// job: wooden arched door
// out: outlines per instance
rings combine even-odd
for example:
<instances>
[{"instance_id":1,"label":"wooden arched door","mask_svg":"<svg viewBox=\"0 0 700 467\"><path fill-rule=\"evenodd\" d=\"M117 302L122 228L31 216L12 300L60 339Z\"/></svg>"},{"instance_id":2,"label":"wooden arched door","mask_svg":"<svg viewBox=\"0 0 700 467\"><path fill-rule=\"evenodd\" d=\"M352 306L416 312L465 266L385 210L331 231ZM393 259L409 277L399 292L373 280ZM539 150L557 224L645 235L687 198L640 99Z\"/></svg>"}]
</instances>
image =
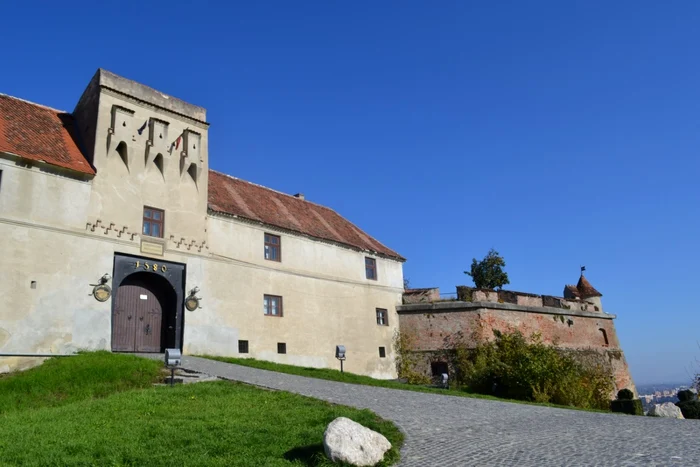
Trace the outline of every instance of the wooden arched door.
<instances>
[{"instance_id":1,"label":"wooden arched door","mask_svg":"<svg viewBox=\"0 0 700 467\"><path fill-rule=\"evenodd\" d=\"M117 289L113 311L112 328L112 350L123 352L161 352L163 336L163 311L167 306L168 300L167 291L157 276L146 273L138 273L127 277Z\"/></svg>"}]
</instances>

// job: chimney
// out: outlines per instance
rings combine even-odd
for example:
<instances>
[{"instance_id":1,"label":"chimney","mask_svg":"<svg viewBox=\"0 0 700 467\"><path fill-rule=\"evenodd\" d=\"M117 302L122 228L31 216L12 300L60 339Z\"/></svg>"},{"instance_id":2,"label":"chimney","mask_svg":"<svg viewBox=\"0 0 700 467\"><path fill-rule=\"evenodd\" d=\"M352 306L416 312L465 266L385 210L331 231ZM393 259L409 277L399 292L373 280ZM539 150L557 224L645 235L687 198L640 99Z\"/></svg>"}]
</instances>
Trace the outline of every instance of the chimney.
<instances>
[{"instance_id":1,"label":"chimney","mask_svg":"<svg viewBox=\"0 0 700 467\"><path fill-rule=\"evenodd\" d=\"M304 194L302 193L298 193L293 196L302 200L306 199L305 198Z\"/></svg>"}]
</instances>

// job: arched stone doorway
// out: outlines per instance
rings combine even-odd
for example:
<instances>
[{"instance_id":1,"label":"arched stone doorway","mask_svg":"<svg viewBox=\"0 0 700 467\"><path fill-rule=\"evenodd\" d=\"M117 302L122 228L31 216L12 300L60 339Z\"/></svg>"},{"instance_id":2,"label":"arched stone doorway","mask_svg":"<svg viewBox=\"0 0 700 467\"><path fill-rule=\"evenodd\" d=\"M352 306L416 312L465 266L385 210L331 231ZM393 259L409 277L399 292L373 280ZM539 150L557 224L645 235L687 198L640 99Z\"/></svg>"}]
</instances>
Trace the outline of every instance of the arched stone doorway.
<instances>
[{"instance_id":1,"label":"arched stone doorway","mask_svg":"<svg viewBox=\"0 0 700 467\"><path fill-rule=\"evenodd\" d=\"M147 258L120 256L115 256L114 284L116 288L113 295L112 312L112 350L116 352L163 352L165 348L182 348L183 314L183 293L184 265L167 262L156 262Z\"/></svg>"}]
</instances>

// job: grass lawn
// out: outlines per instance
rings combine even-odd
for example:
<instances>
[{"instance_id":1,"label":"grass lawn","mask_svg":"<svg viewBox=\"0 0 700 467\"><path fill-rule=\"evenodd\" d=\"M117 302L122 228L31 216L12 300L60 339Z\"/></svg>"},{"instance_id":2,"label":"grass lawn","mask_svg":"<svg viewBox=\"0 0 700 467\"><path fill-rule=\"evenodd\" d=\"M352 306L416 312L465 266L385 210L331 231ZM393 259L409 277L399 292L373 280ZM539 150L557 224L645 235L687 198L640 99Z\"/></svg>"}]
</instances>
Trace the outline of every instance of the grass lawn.
<instances>
[{"instance_id":1,"label":"grass lawn","mask_svg":"<svg viewBox=\"0 0 700 467\"><path fill-rule=\"evenodd\" d=\"M247 358L238 358L201 355L199 357L250 367L284 373L326 380L396 389L429 393L493 400L523 404L527 404L603 413L611 413L607 411L544 403L499 398L494 396L470 392L462 388L444 389L433 387L403 383L395 380L382 380L355 374L332 369L302 367Z\"/></svg>"},{"instance_id":2,"label":"grass lawn","mask_svg":"<svg viewBox=\"0 0 700 467\"><path fill-rule=\"evenodd\" d=\"M163 367L163 363L128 355L103 351L80 354L76 357L53 358L46 361L39 367L22 372L0 375L0 415L30 408L51 407L88 399L105 397L112 394L132 389L152 387L152 384L160 378Z\"/></svg>"},{"instance_id":3,"label":"grass lawn","mask_svg":"<svg viewBox=\"0 0 700 467\"><path fill-rule=\"evenodd\" d=\"M380 419L370 411L339 406L280 391L270 391L231 382L199 383L173 387L152 387L151 383L160 378L161 363L130 356L105 353L89 353L74 357L49 360L43 366L0 379L0 395L2 402L0 417L0 465L87 465L136 466L215 465L331 465L323 456L322 437L327 424L338 416L345 416L384 434L394 446L384 459L388 463L396 461L404 437L393 424ZM112 361L129 382L114 383L115 370L89 371L90 360L107 363ZM53 391L44 382L43 374L52 378L60 389ZM32 382L40 384L41 391L32 387ZM48 396L49 403L42 403L43 396ZM152 379L144 383L147 374Z\"/></svg>"}]
</instances>

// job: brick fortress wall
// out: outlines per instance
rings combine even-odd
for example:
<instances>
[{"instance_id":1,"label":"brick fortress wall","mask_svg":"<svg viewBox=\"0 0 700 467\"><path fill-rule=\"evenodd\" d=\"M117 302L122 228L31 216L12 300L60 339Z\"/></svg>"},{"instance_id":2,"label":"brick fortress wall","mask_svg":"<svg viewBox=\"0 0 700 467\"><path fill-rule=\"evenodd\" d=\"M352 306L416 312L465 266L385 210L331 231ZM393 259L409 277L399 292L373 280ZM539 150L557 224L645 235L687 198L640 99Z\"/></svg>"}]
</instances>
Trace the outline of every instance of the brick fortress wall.
<instances>
[{"instance_id":1,"label":"brick fortress wall","mask_svg":"<svg viewBox=\"0 0 700 467\"><path fill-rule=\"evenodd\" d=\"M494 339L493 330L505 331L520 330L526 337L539 332L544 343L556 344L559 349L572 353L578 360L603 364L614 377L616 389L628 388L637 393L625 358L616 334L613 315L602 312L598 301L577 300L507 291L495 291L458 287L458 300L410 303L397 307L401 332L411 332L414 336L414 350L423 354L419 369L430 376L432 363L444 359L444 351L450 348L450 341L461 335L467 346L474 346L478 340L490 340Z\"/></svg>"}]
</instances>

